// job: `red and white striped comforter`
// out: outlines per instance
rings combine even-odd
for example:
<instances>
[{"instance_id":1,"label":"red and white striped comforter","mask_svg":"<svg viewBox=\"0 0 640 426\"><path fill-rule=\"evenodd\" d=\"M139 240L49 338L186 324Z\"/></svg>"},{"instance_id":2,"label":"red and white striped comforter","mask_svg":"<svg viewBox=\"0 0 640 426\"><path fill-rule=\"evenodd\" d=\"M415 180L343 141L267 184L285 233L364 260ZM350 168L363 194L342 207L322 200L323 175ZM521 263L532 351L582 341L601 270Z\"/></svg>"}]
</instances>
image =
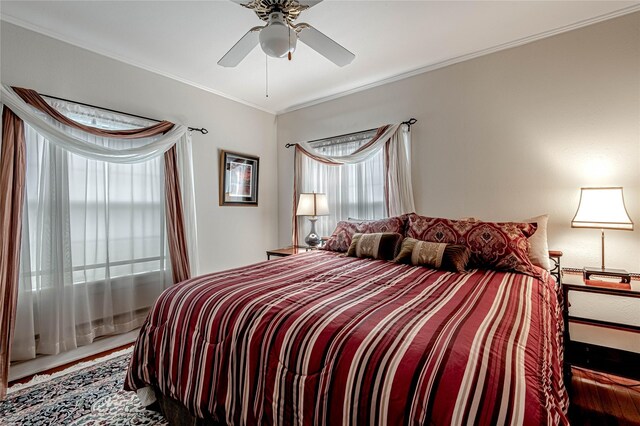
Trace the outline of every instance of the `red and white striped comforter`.
<instances>
[{"instance_id":1,"label":"red and white striped comforter","mask_svg":"<svg viewBox=\"0 0 640 426\"><path fill-rule=\"evenodd\" d=\"M553 282L545 273L546 282L521 274L487 271L452 273L388 262L342 257L330 252L318 251L195 278L167 289L155 304L139 335L124 386L131 391L150 385L182 403L197 417L213 418L228 424L336 424L365 425L406 424L525 424L532 425L566 423L567 398L561 375L561 312Z\"/></svg>"}]
</instances>

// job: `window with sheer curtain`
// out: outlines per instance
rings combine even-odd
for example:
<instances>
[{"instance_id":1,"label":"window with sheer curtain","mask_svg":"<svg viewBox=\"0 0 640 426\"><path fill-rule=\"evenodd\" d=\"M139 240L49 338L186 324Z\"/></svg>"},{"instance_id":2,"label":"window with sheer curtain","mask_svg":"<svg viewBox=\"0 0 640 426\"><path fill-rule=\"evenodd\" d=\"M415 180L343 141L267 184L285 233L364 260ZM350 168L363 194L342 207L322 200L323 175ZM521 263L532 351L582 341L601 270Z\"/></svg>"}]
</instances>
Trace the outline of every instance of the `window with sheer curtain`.
<instances>
[{"instance_id":1,"label":"window with sheer curtain","mask_svg":"<svg viewBox=\"0 0 640 426\"><path fill-rule=\"evenodd\" d=\"M299 192L313 192L326 193L329 205L330 216L320 217L315 227L319 235L328 237L333 231L338 221L350 218L365 219L378 219L386 217L384 156L383 149L378 152L368 160L355 164L345 164L338 166L324 164L304 155L302 161L302 186ZM367 142L375 135L376 130L340 137L311 142L310 146L317 152L325 155L338 156L350 155ZM303 240L311 228L308 220L301 220L299 238Z\"/></svg>"},{"instance_id":2,"label":"window with sheer curtain","mask_svg":"<svg viewBox=\"0 0 640 426\"><path fill-rule=\"evenodd\" d=\"M27 166L20 281L15 332L11 360L31 359L38 354L54 354L90 343L98 336L125 332L136 328L142 323L151 304L172 281L165 231L164 164L162 157L135 164L116 164L84 158L57 147L25 123ZM152 125L151 121L58 100L46 99L52 106L77 122L109 130L134 129ZM118 149L132 148L149 143L155 138L120 140L88 135L83 135L87 142Z\"/></svg>"}]
</instances>

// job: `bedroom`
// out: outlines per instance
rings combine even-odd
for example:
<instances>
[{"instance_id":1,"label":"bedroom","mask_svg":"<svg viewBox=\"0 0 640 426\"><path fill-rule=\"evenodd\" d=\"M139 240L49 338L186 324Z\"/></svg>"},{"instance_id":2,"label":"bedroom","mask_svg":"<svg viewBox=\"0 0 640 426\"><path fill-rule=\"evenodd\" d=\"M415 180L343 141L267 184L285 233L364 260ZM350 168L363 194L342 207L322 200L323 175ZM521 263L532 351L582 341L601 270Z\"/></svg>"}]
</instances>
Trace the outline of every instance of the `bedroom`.
<instances>
[{"instance_id":1,"label":"bedroom","mask_svg":"<svg viewBox=\"0 0 640 426\"><path fill-rule=\"evenodd\" d=\"M265 98L264 54L257 48L235 68L219 70L216 62L250 27L261 23L251 12L231 3L190 3L191 10L175 2L152 3L157 19L145 20L148 3L120 4L121 10L87 2L40 5L34 2L2 2L1 67L2 83L100 107L210 130L207 135L192 133L199 273L203 274L265 261L265 251L291 245L294 168L293 150L283 145L396 124L413 117L419 121L411 128L412 181L416 212L433 217L515 220L549 213L549 248L563 251L562 266L573 268L601 264L599 230L572 229L571 222L578 207L581 187L623 186L628 215L636 224L640 217L640 18L637 2L523 2L508 2L503 6L473 2L456 3L461 10L449 10L444 3L362 2L322 2L300 15L356 54L355 61L341 68L300 45L290 61L269 60L269 98ZM260 158L259 204L255 207L218 206L220 148ZM606 231L607 266L640 272L640 230L630 232ZM638 333L627 338L607 329L603 336L609 344L638 352ZM425 16L434 32L410 25L394 39L388 29L400 27L408 15ZM496 35L492 14L515 19ZM166 26L190 27L172 45ZM387 15L389 21L379 33L367 26ZM474 31L453 37L458 26L475 22ZM392 59L383 62L373 43L382 43ZM219 75L229 91L218 88L207 73ZM132 16L113 31L116 14ZM596 304L589 308L614 311L618 306ZM424 43L409 39L413 31L424 37ZM201 35L192 48L186 36ZM87 20L93 10L104 19ZM159 43L150 28L164 35ZM140 23L140 32L132 31L132 22ZM451 29L437 20L451 19ZM364 16L350 24L359 9ZM221 26L214 31L207 23Z\"/></svg>"}]
</instances>

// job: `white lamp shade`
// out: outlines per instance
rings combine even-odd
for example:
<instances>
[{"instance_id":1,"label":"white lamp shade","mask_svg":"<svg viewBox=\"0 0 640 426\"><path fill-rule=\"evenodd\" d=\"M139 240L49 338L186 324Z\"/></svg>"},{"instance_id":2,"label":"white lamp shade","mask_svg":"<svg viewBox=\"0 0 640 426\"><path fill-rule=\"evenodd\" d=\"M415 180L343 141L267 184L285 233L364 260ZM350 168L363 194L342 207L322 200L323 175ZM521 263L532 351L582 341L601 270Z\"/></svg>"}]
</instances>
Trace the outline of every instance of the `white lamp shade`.
<instances>
[{"instance_id":1,"label":"white lamp shade","mask_svg":"<svg viewBox=\"0 0 640 426\"><path fill-rule=\"evenodd\" d=\"M301 193L300 196L296 213L297 216L314 216L329 215L329 210L327 196L323 193Z\"/></svg>"},{"instance_id":2,"label":"white lamp shade","mask_svg":"<svg viewBox=\"0 0 640 426\"><path fill-rule=\"evenodd\" d=\"M595 228L602 229L633 230L633 223L628 214L624 202L623 191L623 187L606 187L604 188L581 188L581 194L578 209L572 221L572 227L577 228Z\"/></svg>"},{"instance_id":3,"label":"white lamp shade","mask_svg":"<svg viewBox=\"0 0 640 426\"><path fill-rule=\"evenodd\" d=\"M275 20L259 32L259 40L262 50L268 55L272 57L279 58L285 57L289 52L293 52L296 46L297 38L295 31L292 30L282 22Z\"/></svg>"}]
</instances>

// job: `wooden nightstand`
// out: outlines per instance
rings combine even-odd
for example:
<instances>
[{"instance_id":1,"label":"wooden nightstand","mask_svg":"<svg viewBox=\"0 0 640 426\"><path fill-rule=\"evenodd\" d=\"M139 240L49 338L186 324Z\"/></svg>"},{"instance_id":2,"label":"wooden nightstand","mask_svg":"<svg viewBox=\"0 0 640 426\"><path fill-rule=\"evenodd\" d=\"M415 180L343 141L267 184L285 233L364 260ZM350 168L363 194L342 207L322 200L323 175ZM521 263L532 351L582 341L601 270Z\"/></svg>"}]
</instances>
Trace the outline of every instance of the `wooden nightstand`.
<instances>
[{"instance_id":1,"label":"wooden nightstand","mask_svg":"<svg viewBox=\"0 0 640 426\"><path fill-rule=\"evenodd\" d=\"M565 361L570 365L577 366L640 380L640 307L640 282L637 278L631 281L631 289L612 288L584 285L582 270L563 269L562 287L564 296L565 343Z\"/></svg>"},{"instance_id":2,"label":"wooden nightstand","mask_svg":"<svg viewBox=\"0 0 640 426\"><path fill-rule=\"evenodd\" d=\"M290 246L290 247L274 249L266 251L267 260L271 260L271 256L278 257L285 257L308 251L310 249L306 247L300 246Z\"/></svg>"}]
</instances>

